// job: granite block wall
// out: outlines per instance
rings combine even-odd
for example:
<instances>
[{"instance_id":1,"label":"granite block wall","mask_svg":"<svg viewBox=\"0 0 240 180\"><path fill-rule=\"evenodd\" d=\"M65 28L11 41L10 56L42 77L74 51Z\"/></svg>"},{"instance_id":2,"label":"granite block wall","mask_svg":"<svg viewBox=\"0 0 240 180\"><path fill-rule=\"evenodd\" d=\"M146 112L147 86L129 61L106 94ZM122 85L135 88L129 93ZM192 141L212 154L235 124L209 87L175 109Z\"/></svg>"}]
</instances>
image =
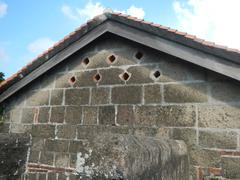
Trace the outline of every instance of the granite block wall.
<instances>
[{"instance_id":1,"label":"granite block wall","mask_svg":"<svg viewBox=\"0 0 240 180\"><path fill-rule=\"evenodd\" d=\"M32 137L32 146L30 150L29 159L24 179L66 179L65 175L70 179L76 177L72 173L76 167L78 149L91 138L100 133L127 134L165 139L183 140L188 148L190 168L190 179L202 179L217 176L232 179L240 178L240 83L223 76L196 66L185 61L114 36L107 36L99 39L72 56L46 74L35 81L5 102L5 111L4 115L5 127L10 133L29 133Z\"/></svg>"}]
</instances>

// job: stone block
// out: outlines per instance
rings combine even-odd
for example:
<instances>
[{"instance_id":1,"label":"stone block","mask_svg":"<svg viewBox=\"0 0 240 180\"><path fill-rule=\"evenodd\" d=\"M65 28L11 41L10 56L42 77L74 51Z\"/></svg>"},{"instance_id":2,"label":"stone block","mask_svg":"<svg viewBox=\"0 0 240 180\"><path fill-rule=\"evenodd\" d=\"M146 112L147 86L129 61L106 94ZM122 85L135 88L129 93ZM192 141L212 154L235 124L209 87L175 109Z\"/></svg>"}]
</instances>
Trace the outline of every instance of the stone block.
<instances>
[{"instance_id":1,"label":"stone block","mask_svg":"<svg viewBox=\"0 0 240 180\"><path fill-rule=\"evenodd\" d=\"M45 173L39 173L39 177L38 180L46 180L47 177Z\"/></svg>"},{"instance_id":2,"label":"stone block","mask_svg":"<svg viewBox=\"0 0 240 180\"><path fill-rule=\"evenodd\" d=\"M86 87L91 86L96 86L96 82L94 80L94 75L98 73L97 72L96 70L91 70L93 71L84 71L75 73L76 80L76 84L75 82L74 87L83 87L88 86Z\"/></svg>"},{"instance_id":3,"label":"stone block","mask_svg":"<svg viewBox=\"0 0 240 180\"><path fill-rule=\"evenodd\" d=\"M195 125L196 118L195 107L190 105L188 106L182 106L173 105L169 106L136 106L135 111L135 119L136 125L152 126L165 127L191 127Z\"/></svg>"},{"instance_id":4,"label":"stone block","mask_svg":"<svg viewBox=\"0 0 240 180\"><path fill-rule=\"evenodd\" d=\"M43 124L36 124L38 125L34 125L33 124L31 133L33 137L51 138L54 138L55 136L55 125Z\"/></svg>"},{"instance_id":5,"label":"stone block","mask_svg":"<svg viewBox=\"0 0 240 180\"><path fill-rule=\"evenodd\" d=\"M10 132L13 133L30 133L32 128L32 125L28 124L23 124L11 123L10 128Z\"/></svg>"},{"instance_id":6,"label":"stone block","mask_svg":"<svg viewBox=\"0 0 240 180\"><path fill-rule=\"evenodd\" d=\"M103 107L99 107L99 124L104 125L115 125L115 107L113 106L101 106Z\"/></svg>"},{"instance_id":7,"label":"stone block","mask_svg":"<svg viewBox=\"0 0 240 180\"><path fill-rule=\"evenodd\" d=\"M213 148L230 149L236 149L237 147L237 134L238 133L229 131L230 132L224 131L218 131L216 132L208 130L209 131L199 131L199 145L203 146L204 147Z\"/></svg>"},{"instance_id":8,"label":"stone block","mask_svg":"<svg viewBox=\"0 0 240 180\"><path fill-rule=\"evenodd\" d=\"M91 103L91 104L95 105L104 104L109 104L110 100L110 89L108 88L103 88L99 87L97 88L92 88Z\"/></svg>"},{"instance_id":9,"label":"stone block","mask_svg":"<svg viewBox=\"0 0 240 180\"><path fill-rule=\"evenodd\" d=\"M10 125L10 123L5 123L5 122L2 124L0 124L0 133L9 133Z\"/></svg>"},{"instance_id":10,"label":"stone block","mask_svg":"<svg viewBox=\"0 0 240 180\"><path fill-rule=\"evenodd\" d=\"M101 75L101 79L99 83L101 85L111 85L120 84L124 84L124 81L120 79L119 75L123 73L123 70L118 68L112 68L110 69L104 69L99 71L99 72Z\"/></svg>"},{"instance_id":11,"label":"stone block","mask_svg":"<svg viewBox=\"0 0 240 180\"><path fill-rule=\"evenodd\" d=\"M197 134L196 129L190 128L173 128L172 131L172 138L178 140L183 140L186 144L189 147L196 146L197 144Z\"/></svg>"},{"instance_id":12,"label":"stone block","mask_svg":"<svg viewBox=\"0 0 240 180\"><path fill-rule=\"evenodd\" d=\"M68 152L69 141L67 140L60 140L56 139L52 140L51 139L47 139L45 142L45 149L46 151L57 152Z\"/></svg>"},{"instance_id":13,"label":"stone block","mask_svg":"<svg viewBox=\"0 0 240 180\"><path fill-rule=\"evenodd\" d=\"M35 151L31 150L30 153L29 158L29 162L32 163L38 163L39 161L39 151Z\"/></svg>"},{"instance_id":14,"label":"stone block","mask_svg":"<svg viewBox=\"0 0 240 180\"><path fill-rule=\"evenodd\" d=\"M240 179L240 157L229 157L225 156L227 157L222 157L221 160L224 176L225 178L234 179Z\"/></svg>"},{"instance_id":15,"label":"stone block","mask_svg":"<svg viewBox=\"0 0 240 180\"><path fill-rule=\"evenodd\" d=\"M146 104L157 103L161 103L162 100L161 93L160 85L155 84L157 85L148 85L144 86L144 103Z\"/></svg>"},{"instance_id":16,"label":"stone block","mask_svg":"<svg viewBox=\"0 0 240 180\"><path fill-rule=\"evenodd\" d=\"M56 79L55 86L57 88L66 88L71 87L70 78L74 76L72 73L67 73L65 74L60 74L56 75Z\"/></svg>"},{"instance_id":17,"label":"stone block","mask_svg":"<svg viewBox=\"0 0 240 180\"><path fill-rule=\"evenodd\" d=\"M50 122L55 123L62 123L64 122L65 108L66 107L52 107L51 110Z\"/></svg>"},{"instance_id":18,"label":"stone block","mask_svg":"<svg viewBox=\"0 0 240 180\"><path fill-rule=\"evenodd\" d=\"M49 103L49 94L50 94L48 90L43 90L45 91L33 91L30 93L28 95L26 99L26 105L31 106L39 106L48 105Z\"/></svg>"},{"instance_id":19,"label":"stone block","mask_svg":"<svg viewBox=\"0 0 240 180\"><path fill-rule=\"evenodd\" d=\"M121 125L125 125L132 126L135 124L135 118L134 113L133 106L127 105L121 105L117 107L117 123Z\"/></svg>"},{"instance_id":20,"label":"stone block","mask_svg":"<svg viewBox=\"0 0 240 180\"><path fill-rule=\"evenodd\" d=\"M70 106L66 107L66 109L65 122L68 124L73 124L73 125L77 124L81 124L82 118L82 107L79 107Z\"/></svg>"},{"instance_id":21,"label":"stone block","mask_svg":"<svg viewBox=\"0 0 240 180\"><path fill-rule=\"evenodd\" d=\"M49 122L50 108L51 107L41 107L40 106L39 111L37 122L42 123L48 123Z\"/></svg>"},{"instance_id":22,"label":"stone block","mask_svg":"<svg viewBox=\"0 0 240 180\"><path fill-rule=\"evenodd\" d=\"M85 143L84 141L70 141L69 150L70 153L75 153L80 152L80 150L84 147Z\"/></svg>"},{"instance_id":23,"label":"stone block","mask_svg":"<svg viewBox=\"0 0 240 180\"><path fill-rule=\"evenodd\" d=\"M66 90L65 100L65 104L68 105L84 105L89 104L89 89L70 89Z\"/></svg>"},{"instance_id":24,"label":"stone block","mask_svg":"<svg viewBox=\"0 0 240 180\"><path fill-rule=\"evenodd\" d=\"M21 122L24 123L32 123L34 122L34 118L37 113L38 113L38 109L36 108L26 108L22 109L22 118Z\"/></svg>"},{"instance_id":25,"label":"stone block","mask_svg":"<svg viewBox=\"0 0 240 180\"><path fill-rule=\"evenodd\" d=\"M46 74L41 77L40 76L39 83L41 87L41 89L52 89L54 86L55 74L50 73Z\"/></svg>"},{"instance_id":26,"label":"stone block","mask_svg":"<svg viewBox=\"0 0 240 180\"><path fill-rule=\"evenodd\" d=\"M50 105L62 105L63 101L63 90L61 89L56 89L51 91L51 96Z\"/></svg>"},{"instance_id":27,"label":"stone block","mask_svg":"<svg viewBox=\"0 0 240 180\"><path fill-rule=\"evenodd\" d=\"M84 108L83 106L83 124L97 124L97 123L98 107L89 106L85 106Z\"/></svg>"},{"instance_id":28,"label":"stone block","mask_svg":"<svg viewBox=\"0 0 240 180\"><path fill-rule=\"evenodd\" d=\"M220 128L240 128L240 120L239 122L240 116L240 106L228 105L206 105L202 106L199 106L198 109L198 117L199 127Z\"/></svg>"},{"instance_id":29,"label":"stone block","mask_svg":"<svg viewBox=\"0 0 240 180\"><path fill-rule=\"evenodd\" d=\"M95 134L101 132L100 127L101 126L91 125L81 125L77 127L77 138L82 140L91 139L94 135Z\"/></svg>"},{"instance_id":30,"label":"stone block","mask_svg":"<svg viewBox=\"0 0 240 180\"><path fill-rule=\"evenodd\" d=\"M13 123L19 123L21 119L19 118L21 117L20 114L22 113L22 109L18 108L19 109L14 109L10 111L10 121Z\"/></svg>"},{"instance_id":31,"label":"stone block","mask_svg":"<svg viewBox=\"0 0 240 180\"><path fill-rule=\"evenodd\" d=\"M28 173L27 175L26 173L25 180L36 180L37 178L37 173Z\"/></svg>"},{"instance_id":32,"label":"stone block","mask_svg":"<svg viewBox=\"0 0 240 180\"><path fill-rule=\"evenodd\" d=\"M69 167L69 162L70 158L68 153L56 153L55 162L55 166L58 167Z\"/></svg>"},{"instance_id":33,"label":"stone block","mask_svg":"<svg viewBox=\"0 0 240 180\"><path fill-rule=\"evenodd\" d=\"M189 148L189 156L191 165L193 165L203 167L213 167L220 168L221 160L219 151L204 149L203 149L200 147L192 147L194 148Z\"/></svg>"},{"instance_id":34,"label":"stone block","mask_svg":"<svg viewBox=\"0 0 240 180\"><path fill-rule=\"evenodd\" d=\"M58 138L69 139L74 139L76 135L76 126L74 125L58 125L57 128L57 136Z\"/></svg>"},{"instance_id":35,"label":"stone block","mask_svg":"<svg viewBox=\"0 0 240 180\"><path fill-rule=\"evenodd\" d=\"M154 82L152 78L151 79L151 74L154 69L154 67L152 66L135 66L128 68L127 71L128 72L132 75L131 76L127 82L127 84L135 84L148 83L152 83Z\"/></svg>"},{"instance_id":36,"label":"stone block","mask_svg":"<svg viewBox=\"0 0 240 180\"><path fill-rule=\"evenodd\" d=\"M48 174L48 180L57 180L57 173L51 172L49 173Z\"/></svg>"},{"instance_id":37,"label":"stone block","mask_svg":"<svg viewBox=\"0 0 240 180\"><path fill-rule=\"evenodd\" d=\"M207 88L205 83L196 83L192 84L173 84L165 85L164 88L164 99L166 102L175 103L182 103L201 102L206 102L208 101L207 92Z\"/></svg>"},{"instance_id":38,"label":"stone block","mask_svg":"<svg viewBox=\"0 0 240 180\"><path fill-rule=\"evenodd\" d=\"M93 69L93 68L97 68L108 67L109 66L106 60L107 60L107 56L108 57L110 52L106 51L107 50L104 50L100 51L96 52L98 53L94 53L87 57L89 57L89 63L86 68Z\"/></svg>"},{"instance_id":39,"label":"stone block","mask_svg":"<svg viewBox=\"0 0 240 180\"><path fill-rule=\"evenodd\" d=\"M54 155L53 153L49 152L42 151L41 153L39 162L42 164L49 165L53 165Z\"/></svg>"},{"instance_id":40,"label":"stone block","mask_svg":"<svg viewBox=\"0 0 240 180\"><path fill-rule=\"evenodd\" d=\"M31 149L34 151L42 151L44 147L44 139L42 138L33 137L32 140L32 145Z\"/></svg>"},{"instance_id":41,"label":"stone block","mask_svg":"<svg viewBox=\"0 0 240 180\"><path fill-rule=\"evenodd\" d=\"M112 103L117 104L140 104L142 101L142 86L123 86L119 87L113 87L112 90Z\"/></svg>"},{"instance_id":42,"label":"stone block","mask_svg":"<svg viewBox=\"0 0 240 180\"><path fill-rule=\"evenodd\" d=\"M239 102L240 100L240 83L232 80L230 80L226 81L218 82L214 83L210 83L211 93L213 100L217 101L228 102Z\"/></svg>"}]
</instances>

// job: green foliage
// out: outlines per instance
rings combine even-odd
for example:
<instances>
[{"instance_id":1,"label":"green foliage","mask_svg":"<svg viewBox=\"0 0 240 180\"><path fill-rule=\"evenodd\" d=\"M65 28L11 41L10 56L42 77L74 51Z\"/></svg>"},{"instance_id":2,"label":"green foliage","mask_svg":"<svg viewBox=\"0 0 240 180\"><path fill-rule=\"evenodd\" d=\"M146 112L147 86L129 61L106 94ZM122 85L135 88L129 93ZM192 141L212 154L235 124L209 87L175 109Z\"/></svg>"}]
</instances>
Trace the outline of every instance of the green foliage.
<instances>
[{"instance_id":1,"label":"green foliage","mask_svg":"<svg viewBox=\"0 0 240 180\"><path fill-rule=\"evenodd\" d=\"M0 84L4 79L4 75L5 77L4 73L0 72Z\"/></svg>"}]
</instances>

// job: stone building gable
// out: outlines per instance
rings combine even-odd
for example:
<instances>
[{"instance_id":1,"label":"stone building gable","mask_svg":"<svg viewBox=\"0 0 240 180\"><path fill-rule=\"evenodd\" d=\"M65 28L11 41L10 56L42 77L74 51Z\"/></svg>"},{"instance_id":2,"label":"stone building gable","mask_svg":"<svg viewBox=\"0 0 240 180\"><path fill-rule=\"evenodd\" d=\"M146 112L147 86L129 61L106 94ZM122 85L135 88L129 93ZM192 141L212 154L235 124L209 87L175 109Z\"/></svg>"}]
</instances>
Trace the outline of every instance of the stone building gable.
<instances>
[{"instance_id":1,"label":"stone building gable","mask_svg":"<svg viewBox=\"0 0 240 180\"><path fill-rule=\"evenodd\" d=\"M234 179L239 177L239 145L240 111L239 104L240 98L239 94L240 84L236 81L166 54L115 36L104 36L70 57L27 86L5 102L6 107L4 117L5 125L11 133L26 133L31 134L32 142L26 167L25 179L48 178L74 178L78 176L84 177L87 173L94 178L99 167L106 166L98 166L89 169L91 164L82 162L88 160L82 158L96 152L94 148L98 149L101 157L106 150L90 144L100 136L121 138L131 136L160 139L169 139L178 140L182 140L186 143L189 159L189 163L184 160L186 154L182 154L175 148L176 154L167 158L162 168L169 169L175 163L176 172L169 178L175 179L174 174L184 180L188 175L194 179L201 179L215 175ZM155 178L171 176L171 173L156 175L152 172ZM95 159L98 155L93 155L89 162L100 162ZM107 146L112 146L113 149L120 146L113 145L106 139ZM162 148L159 152L166 153L172 150ZM173 162L170 157L174 157L180 161ZM178 163L183 164L184 169L179 169ZM122 160L133 156L127 154ZM144 179L151 177L146 177L138 175ZM154 163L151 158L147 161ZM138 173L138 169L131 173ZM141 140L146 143L150 140ZM155 146L148 145L150 149ZM185 168L189 167L189 173ZM122 141L123 144L128 142Z\"/></svg>"}]
</instances>

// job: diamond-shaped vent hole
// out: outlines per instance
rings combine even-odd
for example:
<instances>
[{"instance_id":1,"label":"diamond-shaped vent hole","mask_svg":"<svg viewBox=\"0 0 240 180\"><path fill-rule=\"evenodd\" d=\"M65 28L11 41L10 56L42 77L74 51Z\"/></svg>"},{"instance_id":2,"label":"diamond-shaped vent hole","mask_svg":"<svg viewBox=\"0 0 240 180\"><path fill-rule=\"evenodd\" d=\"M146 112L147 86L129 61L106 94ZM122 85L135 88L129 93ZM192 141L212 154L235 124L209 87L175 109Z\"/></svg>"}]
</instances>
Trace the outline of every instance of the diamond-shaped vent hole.
<instances>
[{"instance_id":1,"label":"diamond-shaped vent hole","mask_svg":"<svg viewBox=\"0 0 240 180\"><path fill-rule=\"evenodd\" d=\"M74 76L70 78L70 83L73 84L76 82L76 77Z\"/></svg>"},{"instance_id":2,"label":"diamond-shaped vent hole","mask_svg":"<svg viewBox=\"0 0 240 180\"><path fill-rule=\"evenodd\" d=\"M156 79L160 77L161 75L160 70L159 72L158 70L153 73L153 74Z\"/></svg>"},{"instance_id":3,"label":"diamond-shaped vent hole","mask_svg":"<svg viewBox=\"0 0 240 180\"><path fill-rule=\"evenodd\" d=\"M85 58L83 61L84 66L85 65L88 65L90 61L89 58Z\"/></svg>"},{"instance_id":4,"label":"diamond-shaped vent hole","mask_svg":"<svg viewBox=\"0 0 240 180\"><path fill-rule=\"evenodd\" d=\"M122 79L125 81L129 80L130 76L127 72L124 72L122 75Z\"/></svg>"},{"instance_id":5,"label":"diamond-shaped vent hole","mask_svg":"<svg viewBox=\"0 0 240 180\"><path fill-rule=\"evenodd\" d=\"M93 79L94 79L95 82L99 82L101 79L101 75L99 73L95 75Z\"/></svg>"},{"instance_id":6,"label":"diamond-shaped vent hole","mask_svg":"<svg viewBox=\"0 0 240 180\"><path fill-rule=\"evenodd\" d=\"M137 52L135 55L136 59L141 60L143 56L143 53L141 52Z\"/></svg>"},{"instance_id":7,"label":"diamond-shaped vent hole","mask_svg":"<svg viewBox=\"0 0 240 180\"><path fill-rule=\"evenodd\" d=\"M117 58L113 55L112 55L108 57L108 59L110 63L114 63L116 59Z\"/></svg>"}]
</instances>

